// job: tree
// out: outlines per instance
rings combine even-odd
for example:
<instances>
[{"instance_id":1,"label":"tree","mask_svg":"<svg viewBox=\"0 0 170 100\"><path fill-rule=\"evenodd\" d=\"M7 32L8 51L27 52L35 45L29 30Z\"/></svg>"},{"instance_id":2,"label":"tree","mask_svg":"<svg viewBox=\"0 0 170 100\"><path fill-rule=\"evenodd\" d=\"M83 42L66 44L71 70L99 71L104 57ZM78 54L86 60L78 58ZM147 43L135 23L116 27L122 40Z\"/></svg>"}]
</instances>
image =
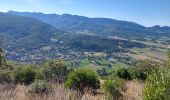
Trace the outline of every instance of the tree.
<instances>
[{"instance_id":1,"label":"tree","mask_svg":"<svg viewBox=\"0 0 170 100\"><path fill-rule=\"evenodd\" d=\"M132 75L133 79L135 79L146 80L147 76L147 74L141 70L135 70L134 72L133 70L131 77Z\"/></svg>"},{"instance_id":2,"label":"tree","mask_svg":"<svg viewBox=\"0 0 170 100\"><path fill-rule=\"evenodd\" d=\"M26 84L26 85L31 83L36 79L43 79L42 73L39 72L39 70L37 70L32 67L28 67L24 66L25 67L19 68L18 69L14 71L13 75L13 79L15 83L17 83Z\"/></svg>"},{"instance_id":3,"label":"tree","mask_svg":"<svg viewBox=\"0 0 170 100\"><path fill-rule=\"evenodd\" d=\"M115 77L111 79L108 79L104 82L103 87L104 90L106 95L108 95L107 98L108 96L108 100L115 100L113 99L118 100L120 100L118 99L122 96L123 90L123 83L121 79L116 77Z\"/></svg>"},{"instance_id":4,"label":"tree","mask_svg":"<svg viewBox=\"0 0 170 100\"><path fill-rule=\"evenodd\" d=\"M45 75L45 77L48 81L61 82L65 81L67 73L68 73L68 68L67 67L62 60L51 60L47 62L46 62L44 66L44 71L43 71Z\"/></svg>"},{"instance_id":5,"label":"tree","mask_svg":"<svg viewBox=\"0 0 170 100\"><path fill-rule=\"evenodd\" d=\"M126 79L130 80L131 78L131 76L127 69L123 68L119 69L117 72L117 76L120 78Z\"/></svg>"},{"instance_id":6,"label":"tree","mask_svg":"<svg viewBox=\"0 0 170 100\"><path fill-rule=\"evenodd\" d=\"M99 89L100 87L100 83L98 79L97 78L97 77L96 73L91 70L85 69L79 69L73 72L69 73L68 77L65 83L65 86L68 88L70 88L81 91L81 92L85 91L83 90L87 88L95 89Z\"/></svg>"}]
</instances>

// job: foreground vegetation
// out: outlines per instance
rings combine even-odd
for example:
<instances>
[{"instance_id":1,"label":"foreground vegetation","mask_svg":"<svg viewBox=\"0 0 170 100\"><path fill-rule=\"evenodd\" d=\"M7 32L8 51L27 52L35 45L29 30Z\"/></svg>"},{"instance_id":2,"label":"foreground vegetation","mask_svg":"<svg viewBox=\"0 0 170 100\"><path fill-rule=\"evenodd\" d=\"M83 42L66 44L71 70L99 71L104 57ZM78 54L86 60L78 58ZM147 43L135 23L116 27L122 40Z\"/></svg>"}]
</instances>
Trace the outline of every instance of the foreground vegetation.
<instances>
[{"instance_id":1,"label":"foreground vegetation","mask_svg":"<svg viewBox=\"0 0 170 100\"><path fill-rule=\"evenodd\" d=\"M104 74L104 71L100 71L100 73L96 73L99 71L92 70L85 68L78 68L80 67L75 68L61 60L52 60L44 62L40 64L33 65L29 64L23 64L12 62L5 60L2 49L0 52L0 99L5 100L3 99L10 100L41 100L81 100L110 100L133 99L138 100L142 99L147 100L166 100L170 99L170 93L169 89L170 85L169 75L170 65L170 51L168 54L168 61L164 63L159 63L152 61L146 60L148 61L141 61L136 64L135 67L119 68L121 69L111 71L109 74Z\"/></svg>"}]
</instances>

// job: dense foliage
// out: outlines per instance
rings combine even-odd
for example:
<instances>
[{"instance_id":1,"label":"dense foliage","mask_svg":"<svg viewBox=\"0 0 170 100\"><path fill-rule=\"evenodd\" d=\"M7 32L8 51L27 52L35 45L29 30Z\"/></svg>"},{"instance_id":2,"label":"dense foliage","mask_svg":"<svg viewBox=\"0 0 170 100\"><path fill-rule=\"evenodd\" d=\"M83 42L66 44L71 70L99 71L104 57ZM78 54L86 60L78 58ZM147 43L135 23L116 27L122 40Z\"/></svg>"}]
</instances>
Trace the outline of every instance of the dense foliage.
<instances>
[{"instance_id":1,"label":"dense foliage","mask_svg":"<svg viewBox=\"0 0 170 100\"><path fill-rule=\"evenodd\" d=\"M44 67L43 72L46 79L46 80L51 81L60 82L58 83L65 81L66 76L68 72L69 71L67 67L62 60L49 60L51 61L47 61L44 65Z\"/></svg>"},{"instance_id":2,"label":"dense foliage","mask_svg":"<svg viewBox=\"0 0 170 100\"><path fill-rule=\"evenodd\" d=\"M160 64L157 62L149 60L139 60L141 61L137 61L135 65L135 67L123 68L118 69L116 72L116 74L119 78L131 80L136 79L145 81L146 80L148 75L149 75L154 71L158 70L159 68L159 66ZM166 64L161 63L162 66L163 64L163 66Z\"/></svg>"},{"instance_id":3,"label":"dense foliage","mask_svg":"<svg viewBox=\"0 0 170 100\"><path fill-rule=\"evenodd\" d=\"M71 47L69 48L77 51L87 51L104 52L121 52L126 51L126 48L141 47L139 48L146 47L146 45L139 43L126 40L113 39L111 38L98 36L90 35L84 35L82 34L74 35L70 34L72 35L65 35L57 38L61 41L63 41L62 47L64 44L67 47Z\"/></svg>"},{"instance_id":4,"label":"dense foliage","mask_svg":"<svg viewBox=\"0 0 170 100\"><path fill-rule=\"evenodd\" d=\"M47 82L43 80L36 80L31 84L29 85L28 90L29 93L34 93L39 94L48 93L52 91L52 86Z\"/></svg>"},{"instance_id":5,"label":"dense foliage","mask_svg":"<svg viewBox=\"0 0 170 100\"><path fill-rule=\"evenodd\" d=\"M16 45L13 47L17 47L34 48L38 48L40 47L51 43L50 36L54 33L63 33L63 31L57 29L51 26L36 19L28 17L18 16L4 13L0 13L0 40L2 40L4 46L9 45Z\"/></svg>"},{"instance_id":6,"label":"dense foliage","mask_svg":"<svg viewBox=\"0 0 170 100\"><path fill-rule=\"evenodd\" d=\"M146 84L143 97L144 100L169 100L170 98L170 73L169 75L170 67L169 65L170 61L169 63L170 59L170 51L168 54L169 59L168 57L168 61L167 65L163 66L160 65L158 69L157 70L153 70L149 76L148 74L148 77L146 81Z\"/></svg>"},{"instance_id":7,"label":"dense foliage","mask_svg":"<svg viewBox=\"0 0 170 100\"><path fill-rule=\"evenodd\" d=\"M170 85L170 78L168 75L167 77L167 72L162 70L163 69L158 69L160 70L155 71L154 70L152 74L148 76L146 83L146 85L144 93L144 100L154 100L158 99L165 100L169 100L170 98L170 89L169 91Z\"/></svg>"},{"instance_id":8,"label":"dense foliage","mask_svg":"<svg viewBox=\"0 0 170 100\"><path fill-rule=\"evenodd\" d=\"M131 76L133 80L134 79L146 80L147 76L147 73L144 72L140 70L134 70L131 72Z\"/></svg>"},{"instance_id":9,"label":"dense foliage","mask_svg":"<svg viewBox=\"0 0 170 100\"><path fill-rule=\"evenodd\" d=\"M117 75L120 79L121 78L129 80L131 79L131 76L128 70L129 69L122 68L117 71Z\"/></svg>"},{"instance_id":10,"label":"dense foliage","mask_svg":"<svg viewBox=\"0 0 170 100\"><path fill-rule=\"evenodd\" d=\"M8 83L12 82L11 75L10 77L11 73L9 71L1 70L0 71L0 83Z\"/></svg>"},{"instance_id":11,"label":"dense foliage","mask_svg":"<svg viewBox=\"0 0 170 100\"><path fill-rule=\"evenodd\" d=\"M5 64L5 60L3 52L3 50L0 46L0 69L4 69Z\"/></svg>"},{"instance_id":12,"label":"dense foliage","mask_svg":"<svg viewBox=\"0 0 170 100\"><path fill-rule=\"evenodd\" d=\"M106 80L103 85L103 88L106 94L107 95L108 95L109 100L116 99L116 100L120 98L122 96L123 88L122 80L118 78L114 77L114 78Z\"/></svg>"},{"instance_id":13,"label":"dense foliage","mask_svg":"<svg viewBox=\"0 0 170 100\"><path fill-rule=\"evenodd\" d=\"M18 68L18 69L14 71L13 75L13 79L15 83L28 84L32 83L35 79L37 79L41 78L39 79L43 78L42 73L40 73L35 69L31 67L26 67L22 68Z\"/></svg>"},{"instance_id":14,"label":"dense foliage","mask_svg":"<svg viewBox=\"0 0 170 100\"><path fill-rule=\"evenodd\" d=\"M72 72L69 74L67 79L65 83L65 86L68 88L70 88L78 90L83 92L84 90L84 89L88 88L95 89L99 89L100 87L100 83L98 79L97 80L96 72L95 74L92 70L82 69L77 69L76 71Z\"/></svg>"}]
</instances>

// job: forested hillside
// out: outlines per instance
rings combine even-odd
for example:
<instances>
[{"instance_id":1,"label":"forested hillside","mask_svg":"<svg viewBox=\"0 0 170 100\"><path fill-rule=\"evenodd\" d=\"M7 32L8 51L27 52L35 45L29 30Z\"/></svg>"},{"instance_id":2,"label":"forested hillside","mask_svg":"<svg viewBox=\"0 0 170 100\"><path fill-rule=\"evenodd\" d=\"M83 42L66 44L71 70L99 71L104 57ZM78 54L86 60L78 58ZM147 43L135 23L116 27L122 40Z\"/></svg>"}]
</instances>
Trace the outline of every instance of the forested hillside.
<instances>
[{"instance_id":1,"label":"forested hillside","mask_svg":"<svg viewBox=\"0 0 170 100\"><path fill-rule=\"evenodd\" d=\"M32 17L40 20L53 26L57 28L62 29L69 31L73 33L95 34L97 35L108 36L112 36L114 35L126 38L135 38L140 37L144 38L147 37L158 38L168 36L169 38L170 28L170 27L167 26L163 27L158 26L148 27L143 26L133 22L123 21L113 19L105 18L90 18L82 16L66 14L61 15L53 14L34 13L28 12L20 12L10 11L7 13L11 14L23 16Z\"/></svg>"},{"instance_id":2,"label":"forested hillside","mask_svg":"<svg viewBox=\"0 0 170 100\"><path fill-rule=\"evenodd\" d=\"M50 37L54 35L54 33L57 34L62 34L65 32L60 30L59 30L51 26L36 19L27 17L23 17L9 14L4 13L0 13L0 38L3 43L4 46L13 46L15 45L16 47L25 46L34 48L38 48L41 46L46 45L51 43Z\"/></svg>"}]
</instances>

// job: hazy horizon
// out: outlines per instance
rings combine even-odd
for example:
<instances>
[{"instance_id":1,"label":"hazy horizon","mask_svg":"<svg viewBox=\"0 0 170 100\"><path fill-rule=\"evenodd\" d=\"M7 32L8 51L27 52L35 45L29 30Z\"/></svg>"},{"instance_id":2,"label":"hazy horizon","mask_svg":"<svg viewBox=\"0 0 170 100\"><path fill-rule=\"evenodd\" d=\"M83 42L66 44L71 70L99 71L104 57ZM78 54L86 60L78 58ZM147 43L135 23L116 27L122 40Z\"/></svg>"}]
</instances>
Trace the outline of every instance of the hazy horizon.
<instances>
[{"instance_id":1,"label":"hazy horizon","mask_svg":"<svg viewBox=\"0 0 170 100\"><path fill-rule=\"evenodd\" d=\"M126 21L135 23L141 25L145 27L152 27L154 26L167 27L165 26L170 27L170 25L161 25L157 24L150 26L143 25L134 21L126 20L116 19L104 17L92 17L80 15L75 15L75 16L80 16L90 18L103 18L117 20L122 21ZM37 12L23 11L18 11L11 10L7 11L4 11L6 12L0 11L0 12L5 13L10 12L8 11L21 12L35 13L49 14L54 14L58 15L69 14L74 16L74 15L74 14L67 13L59 14L55 13L51 13Z\"/></svg>"},{"instance_id":2,"label":"hazy horizon","mask_svg":"<svg viewBox=\"0 0 170 100\"><path fill-rule=\"evenodd\" d=\"M148 27L157 25L164 26L170 26L170 11L169 9L170 5L170 1L168 0L117 0L107 0L103 1L91 0L85 0L87 1L80 0L74 1L76 0L53 0L49 1L45 0L12 0L14 1L6 0L1 0L0 3L0 11L2 12L6 12L10 10L14 11L25 12L40 12L44 13L49 14L53 13L61 15L62 14L68 14L84 16L95 18L108 18L126 21L129 21L137 23Z\"/></svg>"}]
</instances>

